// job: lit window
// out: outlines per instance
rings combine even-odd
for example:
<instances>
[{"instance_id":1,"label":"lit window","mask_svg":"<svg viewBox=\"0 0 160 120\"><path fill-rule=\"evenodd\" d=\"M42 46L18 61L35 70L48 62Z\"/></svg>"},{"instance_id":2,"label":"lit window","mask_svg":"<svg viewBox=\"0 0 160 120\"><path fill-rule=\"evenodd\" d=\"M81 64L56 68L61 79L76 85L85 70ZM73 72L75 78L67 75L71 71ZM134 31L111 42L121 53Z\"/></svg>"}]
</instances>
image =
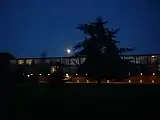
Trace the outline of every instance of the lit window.
<instances>
[{"instance_id":1,"label":"lit window","mask_svg":"<svg viewBox=\"0 0 160 120\"><path fill-rule=\"evenodd\" d=\"M26 64L32 65L30 64L32 64L32 60L26 60Z\"/></svg>"},{"instance_id":2,"label":"lit window","mask_svg":"<svg viewBox=\"0 0 160 120\"><path fill-rule=\"evenodd\" d=\"M56 67L51 67L51 73L54 73L56 71Z\"/></svg>"},{"instance_id":3,"label":"lit window","mask_svg":"<svg viewBox=\"0 0 160 120\"><path fill-rule=\"evenodd\" d=\"M24 64L24 60L18 60L18 64Z\"/></svg>"},{"instance_id":4,"label":"lit window","mask_svg":"<svg viewBox=\"0 0 160 120\"><path fill-rule=\"evenodd\" d=\"M157 58L157 56L151 56L151 62L154 63L156 62Z\"/></svg>"},{"instance_id":5,"label":"lit window","mask_svg":"<svg viewBox=\"0 0 160 120\"><path fill-rule=\"evenodd\" d=\"M69 74L67 72L66 75L67 79L69 76Z\"/></svg>"}]
</instances>

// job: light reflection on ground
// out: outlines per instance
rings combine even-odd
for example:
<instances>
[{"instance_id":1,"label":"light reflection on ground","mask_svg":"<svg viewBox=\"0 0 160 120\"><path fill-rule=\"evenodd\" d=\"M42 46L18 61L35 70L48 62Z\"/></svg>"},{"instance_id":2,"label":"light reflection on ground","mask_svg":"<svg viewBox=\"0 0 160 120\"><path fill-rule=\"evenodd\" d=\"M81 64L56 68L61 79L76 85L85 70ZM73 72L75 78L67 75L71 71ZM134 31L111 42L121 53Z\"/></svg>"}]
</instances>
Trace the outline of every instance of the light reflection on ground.
<instances>
[{"instance_id":1,"label":"light reflection on ground","mask_svg":"<svg viewBox=\"0 0 160 120\"><path fill-rule=\"evenodd\" d=\"M160 83L160 77L152 75L153 76L146 76L140 75L142 76L132 76L128 78L123 80L124 81L119 82L115 82L112 80L102 80L102 84L134 84L132 83L137 84L137 83L140 84L138 83L145 84L143 83L147 84ZM95 80L84 77L77 76L73 78L69 81L65 83L97 83L97 81Z\"/></svg>"}]
</instances>

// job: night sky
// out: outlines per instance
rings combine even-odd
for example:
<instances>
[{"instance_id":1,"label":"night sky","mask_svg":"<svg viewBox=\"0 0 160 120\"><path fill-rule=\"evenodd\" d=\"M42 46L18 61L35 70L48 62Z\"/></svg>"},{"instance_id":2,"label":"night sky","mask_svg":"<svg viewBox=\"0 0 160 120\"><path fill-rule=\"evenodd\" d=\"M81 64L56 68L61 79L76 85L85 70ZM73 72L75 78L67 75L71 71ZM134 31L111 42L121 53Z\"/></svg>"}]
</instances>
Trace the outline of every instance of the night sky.
<instances>
[{"instance_id":1,"label":"night sky","mask_svg":"<svg viewBox=\"0 0 160 120\"><path fill-rule=\"evenodd\" d=\"M117 36L117 40L121 41L121 46L134 47L137 49L133 53L160 53L160 6L160 0L78 0L14 0L1 0L0 3L0 52L11 52L14 56L19 57L40 57L42 52L46 52L48 57L62 56L66 55L65 49L70 48L78 42L83 39L83 34L76 29L77 24L81 23L85 23L91 20L95 20L98 15L105 19L109 21L108 26L115 28L121 28L121 30Z\"/></svg>"}]
</instances>

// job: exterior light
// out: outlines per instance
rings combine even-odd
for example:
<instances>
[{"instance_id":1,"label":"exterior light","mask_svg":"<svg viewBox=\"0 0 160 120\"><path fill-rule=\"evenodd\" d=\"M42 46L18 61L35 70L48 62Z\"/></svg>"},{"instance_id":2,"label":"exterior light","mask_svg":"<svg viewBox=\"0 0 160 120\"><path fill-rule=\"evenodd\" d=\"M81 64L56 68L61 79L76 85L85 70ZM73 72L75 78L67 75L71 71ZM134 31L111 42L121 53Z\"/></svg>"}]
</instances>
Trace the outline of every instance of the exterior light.
<instances>
[{"instance_id":1,"label":"exterior light","mask_svg":"<svg viewBox=\"0 0 160 120\"><path fill-rule=\"evenodd\" d=\"M76 75L78 75L77 73Z\"/></svg>"},{"instance_id":2,"label":"exterior light","mask_svg":"<svg viewBox=\"0 0 160 120\"><path fill-rule=\"evenodd\" d=\"M144 81L140 80L140 84L141 83Z\"/></svg>"},{"instance_id":3,"label":"exterior light","mask_svg":"<svg viewBox=\"0 0 160 120\"><path fill-rule=\"evenodd\" d=\"M77 80L77 83L79 83L79 80Z\"/></svg>"},{"instance_id":4,"label":"exterior light","mask_svg":"<svg viewBox=\"0 0 160 120\"><path fill-rule=\"evenodd\" d=\"M107 84L108 83L111 81L107 80Z\"/></svg>"},{"instance_id":5,"label":"exterior light","mask_svg":"<svg viewBox=\"0 0 160 120\"><path fill-rule=\"evenodd\" d=\"M50 76L50 74L47 75Z\"/></svg>"},{"instance_id":6,"label":"exterior light","mask_svg":"<svg viewBox=\"0 0 160 120\"><path fill-rule=\"evenodd\" d=\"M143 75L141 72L140 75Z\"/></svg>"},{"instance_id":7,"label":"exterior light","mask_svg":"<svg viewBox=\"0 0 160 120\"><path fill-rule=\"evenodd\" d=\"M129 80L129 83L131 83L131 80Z\"/></svg>"},{"instance_id":8,"label":"exterior light","mask_svg":"<svg viewBox=\"0 0 160 120\"><path fill-rule=\"evenodd\" d=\"M130 73L127 75L132 75Z\"/></svg>"},{"instance_id":9,"label":"exterior light","mask_svg":"<svg viewBox=\"0 0 160 120\"><path fill-rule=\"evenodd\" d=\"M152 74L155 75L155 73Z\"/></svg>"},{"instance_id":10,"label":"exterior light","mask_svg":"<svg viewBox=\"0 0 160 120\"><path fill-rule=\"evenodd\" d=\"M40 74L39 74L40 76L42 75Z\"/></svg>"},{"instance_id":11,"label":"exterior light","mask_svg":"<svg viewBox=\"0 0 160 120\"><path fill-rule=\"evenodd\" d=\"M89 80L87 80L87 83L89 83Z\"/></svg>"},{"instance_id":12,"label":"exterior light","mask_svg":"<svg viewBox=\"0 0 160 120\"><path fill-rule=\"evenodd\" d=\"M86 72L86 77L88 75Z\"/></svg>"},{"instance_id":13,"label":"exterior light","mask_svg":"<svg viewBox=\"0 0 160 120\"><path fill-rule=\"evenodd\" d=\"M33 75L32 73L31 76Z\"/></svg>"},{"instance_id":14,"label":"exterior light","mask_svg":"<svg viewBox=\"0 0 160 120\"><path fill-rule=\"evenodd\" d=\"M67 72L66 75L67 79L69 76L69 74Z\"/></svg>"},{"instance_id":15,"label":"exterior light","mask_svg":"<svg viewBox=\"0 0 160 120\"><path fill-rule=\"evenodd\" d=\"M27 77L30 77L30 75L27 75Z\"/></svg>"},{"instance_id":16,"label":"exterior light","mask_svg":"<svg viewBox=\"0 0 160 120\"><path fill-rule=\"evenodd\" d=\"M56 68L54 67L51 68L51 73L54 73L56 70Z\"/></svg>"},{"instance_id":17,"label":"exterior light","mask_svg":"<svg viewBox=\"0 0 160 120\"><path fill-rule=\"evenodd\" d=\"M156 56L151 56L153 58Z\"/></svg>"},{"instance_id":18,"label":"exterior light","mask_svg":"<svg viewBox=\"0 0 160 120\"><path fill-rule=\"evenodd\" d=\"M152 83L154 83L154 80L152 80Z\"/></svg>"}]
</instances>

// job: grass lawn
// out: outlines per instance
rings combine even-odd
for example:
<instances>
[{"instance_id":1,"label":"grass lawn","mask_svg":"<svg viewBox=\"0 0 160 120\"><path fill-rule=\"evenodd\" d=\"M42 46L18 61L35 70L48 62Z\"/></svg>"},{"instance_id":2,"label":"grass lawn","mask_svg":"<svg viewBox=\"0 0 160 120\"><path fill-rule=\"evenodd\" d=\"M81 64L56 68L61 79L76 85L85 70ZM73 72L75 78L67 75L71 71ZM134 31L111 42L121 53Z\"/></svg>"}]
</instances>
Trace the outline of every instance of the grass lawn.
<instances>
[{"instance_id":1,"label":"grass lawn","mask_svg":"<svg viewBox=\"0 0 160 120\"><path fill-rule=\"evenodd\" d=\"M123 115L127 116L127 114L137 115L138 114L150 115L150 113L154 111L155 115L159 111L160 103L159 105L160 98L159 100L160 92L160 86L155 84L150 85L138 84L139 85L131 84L121 85L111 84L98 85L94 84L66 84L61 86L49 86L45 85L33 86L24 86L13 88L8 97L3 105L5 105L6 111L14 113L14 117L22 119L27 118L25 119L30 119L35 116L51 116L53 117L58 116L57 120L58 119L63 118L68 116L72 117L76 115L80 117L85 116L95 117L97 116L106 117L106 118L112 115L112 117L117 117L117 115Z\"/></svg>"}]
</instances>

